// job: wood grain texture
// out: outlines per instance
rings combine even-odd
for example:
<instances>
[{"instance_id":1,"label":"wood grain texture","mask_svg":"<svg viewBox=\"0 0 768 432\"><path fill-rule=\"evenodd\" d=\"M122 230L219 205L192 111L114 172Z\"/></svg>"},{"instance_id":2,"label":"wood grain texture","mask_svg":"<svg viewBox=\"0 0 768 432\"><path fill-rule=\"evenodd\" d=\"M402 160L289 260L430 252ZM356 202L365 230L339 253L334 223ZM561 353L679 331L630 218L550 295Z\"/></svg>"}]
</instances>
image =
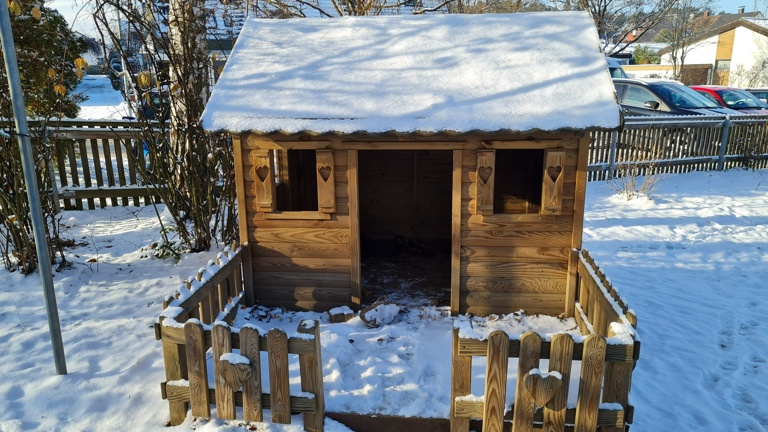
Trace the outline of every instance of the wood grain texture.
<instances>
[{"instance_id":1,"label":"wood grain texture","mask_svg":"<svg viewBox=\"0 0 768 432\"><path fill-rule=\"evenodd\" d=\"M496 330L488 336L487 360L485 390L483 418L483 432L503 432L504 426L504 419L506 399L506 387L508 363L509 341L509 336L503 331Z\"/></svg>"},{"instance_id":2,"label":"wood grain texture","mask_svg":"<svg viewBox=\"0 0 768 432\"><path fill-rule=\"evenodd\" d=\"M533 420L535 405L533 395L526 389L525 382L525 377L531 369L538 368L541 355L541 338L536 332L526 332L521 336L520 343L520 353L518 361L518 371L515 395L513 432L531 432L533 429Z\"/></svg>"},{"instance_id":3,"label":"wood grain texture","mask_svg":"<svg viewBox=\"0 0 768 432\"><path fill-rule=\"evenodd\" d=\"M458 329L453 329L452 334L452 358L451 381L451 395L450 428L451 432L467 432L469 429L469 418L461 416L456 410L456 398L459 396L465 396L471 393L471 375L472 357L459 355L459 342Z\"/></svg>"},{"instance_id":4,"label":"wood grain texture","mask_svg":"<svg viewBox=\"0 0 768 432\"><path fill-rule=\"evenodd\" d=\"M561 279L565 281L566 275L566 264L557 262L551 263L502 262L463 262L461 265L463 274L469 277L495 277L525 278L527 277Z\"/></svg>"},{"instance_id":5,"label":"wood grain texture","mask_svg":"<svg viewBox=\"0 0 768 432\"><path fill-rule=\"evenodd\" d=\"M255 208L248 208L252 212L274 212L276 209L276 200L275 181L274 174L275 170L274 165L274 160L270 150L250 152L253 166L249 168L249 177L256 180L251 186L251 192L255 197Z\"/></svg>"},{"instance_id":6,"label":"wood grain texture","mask_svg":"<svg viewBox=\"0 0 768 432\"><path fill-rule=\"evenodd\" d=\"M166 381L170 381L184 379L188 378L186 366L186 351L183 345L175 343L163 337L162 344ZM187 414L187 402L174 401L169 399L169 406L170 416L169 423L172 425L179 425L183 423Z\"/></svg>"},{"instance_id":7,"label":"wood grain texture","mask_svg":"<svg viewBox=\"0 0 768 432\"><path fill-rule=\"evenodd\" d=\"M461 150L453 150L452 183L452 208L451 212L452 216L451 241L451 294L450 309L452 315L457 315L460 311L461 276L461 234L462 226L461 219L462 215L461 206L461 174L463 168L461 164L462 154ZM454 428L452 421L452 431Z\"/></svg>"},{"instance_id":8,"label":"wood grain texture","mask_svg":"<svg viewBox=\"0 0 768 432\"><path fill-rule=\"evenodd\" d=\"M636 360L636 354L634 345L617 345L611 344L606 346L605 362L612 362L634 364ZM474 339L460 339L459 344L459 354L470 356L482 356L486 355L487 349L487 341L483 341ZM520 352L520 342L516 340L511 340L509 346L510 350L509 357L518 357ZM573 360L578 361L582 360L584 343L574 343ZM550 358L551 348L551 343L548 341L542 341L541 358L546 359Z\"/></svg>"},{"instance_id":9,"label":"wood grain texture","mask_svg":"<svg viewBox=\"0 0 768 432\"><path fill-rule=\"evenodd\" d=\"M290 424L291 422L288 359L288 347L287 334L282 330L276 328L269 331L267 335L270 387L270 396L272 415L272 422L281 424Z\"/></svg>"},{"instance_id":10,"label":"wood grain texture","mask_svg":"<svg viewBox=\"0 0 768 432\"><path fill-rule=\"evenodd\" d=\"M621 404L625 411L629 411L629 396L634 365L629 363L606 363L604 377L602 402L607 403L617 403ZM620 432L625 428L621 424L619 427L607 428L606 431L611 432ZM611 332L607 335L611 337L615 335Z\"/></svg>"},{"instance_id":11,"label":"wood grain texture","mask_svg":"<svg viewBox=\"0 0 768 432\"><path fill-rule=\"evenodd\" d=\"M244 160L243 157L243 143L241 139L241 135L233 135L233 148L235 175L235 185L237 197L242 200L246 195L245 186L245 175L243 167ZM245 245L248 241L248 216L247 207L244 205L238 205L238 222L240 243Z\"/></svg>"},{"instance_id":12,"label":"wood grain texture","mask_svg":"<svg viewBox=\"0 0 768 432\"><path fill-rule=\"evenodd\" d=\"M461 277L461 289L466 293L478 292L487 293L531 293L554 294L562 295L565 291L565 281L560 278L545 278L523 277L519 278L501 277L497 278L493 277Z\"/></svg>"},{"instance_id":13,"label":"wood grain texture","mask_svg":"<svg viewBox=\"0 0 768 432\"><path fill-rule=\"evenodd\" d=\"M565 306L563 311L566 317L573 317L575 313L575 306L576 298L579 288L580 280L578 272L578 266L579 260L578 255L578 251L571 249L568 254L568 266L565 284L564 303Z\"/></svg>"},{"instance_id":14,"label":"wood grain texture","mask_svg":"<svg viewBox=\"0 0 768 432\"><path fill-rule=\"evenodd\" d=\"M582 365L580 377L580 384L577 401L575 431L578 432L588 432L596 430L597 421L605 360L606 348L606 342L604 337L594 334L587 337L583 344Z\"/></svg>"},{"instance_id":15,"label":"wood grain texture","mask_svg":"<svg viewBox=\"0 0 768 432\"><path fill-rule=\"evenodd\" d=\"M210 402L208 398L208 377L206 359L206 355L205 338L203 326L198 322L189 321L184 324L185 330L186 343L185 344L189 381L191 412L192 416L211 418Z\"/></svg>"},{"instance_id":16,"label":"wood grain texture","mask_svg":"<svg viewBox=\"0 0 768 432\"><path fill-rule=\"evenodd\" d=\"M567 409L567 399L569 388L574 345L574 340L570 335L564 334L559 334L552 337L551 344L549 366L549 372L558 371L562 376L561 387L559 392L547 403L544 412L544 432L563 432L565 425L565 421Z\"/></svg>"},{"instance_id":17,"label":"wood grain texture","mask_svg":"<svg viewBox=\"0 0 768 432\"><path fill-rule=\"evenodd\" d=\"M261 363L261 357L260 336L258 330L248 327L242 327L239 332L240 338L240 353L250 360L251 378L243 386L242 393L244 418L246 421L263 422L262 400Z\"/></svg>"},{"instance_id":18,"label":"wood grain texture","mask_svg":"<svg viewBox=\"0 0 768 432\"><path fill-rule=\"evenodd\" d=\"M214 325L211 331L212 337L212 341L216 398L216 414L219 419L235 419L235 413L236 407L234 401L234 393L236 389L232 389L224 379L224 374L221 368L221 363L220 359L223 354L232 352L231 335L231 331L228 326L218 325Z\"/></svg>"},{"instance_id":19,"label":"wood grain texture","mask_svg":"<svg viewBox=\"0 0 768 432\"><path fill-rule=\"evenodd\" d=\"M311 393L315 395L316 409L315 413L304 413L304 427L307 432L323 432L325 407L322 362L320 338L320 325L319 321L304 320L298 325L298 333L305 334L309 334L314 337L315 349L315 353L300 355L299 357L301 384L302 391Z\"/></svg>"},{"instance_id":20,"label":"wood grain texture","mask_svg":"<svg viewBox=\"0 0 768 432\"><path fill-rule=\"evenodd\" d=\"M335 177L334 150L316 150L317 189L318 193L318 208L320 212L327 213L331 213L335 212L335 200L336 196L335 189Z\"/></svg>"},{"instance_id":21,"label":"wood grain texture","mask_svg":"<svg viewBox=\"0 0 768 432\"><path fill-rule=\"evenodd\" d=\"M278 242L301 243L309 243L316 244L323 243L346 244L350 244L350 233L349 229L319 229L279 228L263 229L259 228L252 231L251 238L258 242Z\"/></svg>"},{"instance_id":22,"label":"wood grain texture","mask_svg":"<svg viewBox=\"0 0 768 432\"><path fill-rule=\"evenodd\" d=\"M569 232L541 232L501 230L495 231L488 231L473 230L469 231L462 231L462 246L518 246L541 247L569 247L571 236Z\"/></svg>"},{"instance_id":23,"label":"wood grain texture","mask_svg":"<svg viewBox=\"0 0 768 432\"><path fill-rule=\"evenodd\" d=\"M542 208L541 213L546 214L560 214L562 210L563 190L563 182L566 154L565 150L555 149L545 151L542 186Z\"/></svg>"},{"instance_id":24,"label":"wood grain texture","mask_svg":"<svg viewBox=\"0 0 768 432\"><path fill-rule=\"evenodd\" d=\"M511 261L523 263L563 263L567 262L569 253L569 248L556 248L546 247L524 246L511 247L507 246L465 246L460 248L460 253L462 261L483 262L496 262Z\"/></svg>"},{"instance_id":25,"label":"wood grain texture","mask_svg":"<svg viewBox=\"0 0 768 432\"><path fill-rule=\"evenodd\" d=\"M338 258L334 259L328 258L302 258L282 257L278 258L266 257L255 257L252 259L253 271L257 273L264 272L304 272L335 273L342 273L349 274L351 262L349 258Z\"/></svg>"},{"instance_id":26,"label":"wood grain texture","mask_svg":"<svg viewBox=\"0 0 768 432\"><path fill-rule=\"evenodd\" d=\"M572 236L571 247L575 249L581 249L582 245L582 239L584 215L586 195L586 184L587 180L590 134L586 133L579 141L578 161L575 181L576 188L573 205L573 232Z\"/></svg>"},{"instance_id":27,"label":"wood grain texture","mask_svg":"<svg viewBox=\"0 0 768 432\"><path fill-rule=\"evenodd\" d=\"M477 153L475 192L475 209L474 214L479 215L489 215L493 214L494 196L495 161L495 151L491 150L479 150Z\"/></svg>"},{"instance_id":28,"label":"wood grain texture","mask_svg":"<svg viewBox=\"0 0 768 432\"><path fill-rule=\"evenodd\" d=\"M332 259L349 258L351 251L351 244L331 244L327 243L315 244L299 243L301 244L289 243L260 243L251 246L252 255L255 257L270 257L277 258L281 257L304 258L328 258Z\"/></svg>"},{"instance_id":29,"label":"wood grain texture","mask_svg":"<svg viewBox=\"0 0 768 432\"><path fill-rule=\"evenodd\" d=\"M270 272L268 273L256 273L253 275L254 279L254 290L262 290L262 287L271 287L276 286L285 287L300 286L323 288L350 288L350 283L349 276L342 273L328 273L324 272L316 273Z\"/></svg>"}]
</instances>

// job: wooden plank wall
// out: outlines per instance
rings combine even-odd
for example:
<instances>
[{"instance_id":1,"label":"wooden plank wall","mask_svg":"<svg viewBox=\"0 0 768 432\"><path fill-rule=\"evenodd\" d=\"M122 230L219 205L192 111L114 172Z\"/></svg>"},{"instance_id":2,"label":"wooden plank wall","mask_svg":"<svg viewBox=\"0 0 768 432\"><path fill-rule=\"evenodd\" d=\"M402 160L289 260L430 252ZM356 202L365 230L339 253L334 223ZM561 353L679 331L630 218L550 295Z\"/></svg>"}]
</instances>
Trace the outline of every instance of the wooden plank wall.
<instances>
[{"instance_id":1,"label":"wooden plank wall","mask_svg":"<svg viewBox=\"0 0 768 432\"><path fill-rule=\"evenodd\" d=\"M359 151L360 171L360 197L361 231L362 235L399 235L409 240L431 243L437 241L447 244L451 230L451 200L452 152L448 150L384 150L366 151Z\"/></svg>"},{"instance_id":2,"label":"wooden plank wall","mask_svg":"<svg viewBox=\"0 0 768 432\"><path fill-rule=\"evenodd\" d=\"M248 239L251 248L254 298L256 302L271 306L280 306L294 310L327 310L334 307L350 304L351 282L351 242L347 167L349 153L345 150L334 150L334 177L336 192L336 211L327 219L268 219L255 213L255 197L252 187L256 179L253 174L250 153L259 148L246 140L241 140L244 186Z\"/></svg>"},{"instance_id":3,"label":"wooden plank wall","mask_svg":"<svg viewBox=\"0 0 768 432\"><path fill-rule=\"evenodd\" d=\"M484 216L473 214L477 175L477 150L469 148L462 151L461 226L461 253L458 309L460 313L474 313L483 316L494 313L508 313L522 309L528 313L561 314L565 309L566 286L568 263L568 254L572 244L578 151L579 139L574 135L565 137L557 146L566 148L562 209L562 215L520 214L511 214ZM504 166L496 166L497 171L503 170ZM538 145L532 140L531 146Z\"/></svg>"}]
</instances>

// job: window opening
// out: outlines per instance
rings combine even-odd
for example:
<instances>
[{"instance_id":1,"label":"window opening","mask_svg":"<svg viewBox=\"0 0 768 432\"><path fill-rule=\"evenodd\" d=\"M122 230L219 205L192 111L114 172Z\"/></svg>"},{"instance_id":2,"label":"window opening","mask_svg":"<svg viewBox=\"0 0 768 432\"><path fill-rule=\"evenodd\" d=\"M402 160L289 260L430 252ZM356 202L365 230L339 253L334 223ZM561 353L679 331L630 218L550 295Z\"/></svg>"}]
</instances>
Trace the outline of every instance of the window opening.
<instances>
[{"instance_id":1,"label":"window opening","mask_svg":"<svg viewBox=\"0 0 768 432\"><path fill-rule=\"evenodd\" d=\"M526 149L528 150L495 150L495 162L496 170L495 174L493 214L526 214L539 213L541 208L544 150Z\"/></svg>"},{"instance_id":2,"label":"window opening","mask_svg":"<svg viewBox=\"0 0 768 432\"><path fill-rule=\"evenodd\" d=\"M281 153L276 156L276 181L277 211L318 211L318 195L317 186L316 155L314 150L279 150L274 153Z\"/></svg>"}]
</instances>

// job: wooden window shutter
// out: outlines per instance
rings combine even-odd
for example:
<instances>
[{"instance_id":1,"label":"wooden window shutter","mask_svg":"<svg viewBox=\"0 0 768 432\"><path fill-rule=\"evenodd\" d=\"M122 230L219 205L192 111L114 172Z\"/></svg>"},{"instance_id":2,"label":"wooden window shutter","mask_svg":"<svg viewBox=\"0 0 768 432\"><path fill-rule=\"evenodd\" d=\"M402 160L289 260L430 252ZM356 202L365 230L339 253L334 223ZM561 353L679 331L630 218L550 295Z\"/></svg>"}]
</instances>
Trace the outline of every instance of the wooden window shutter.
<instances>
[{"instance_id":1,"label":"wooden window shutter","mask_svg":"<svg viewBox=\"0 0 768 432\"><path fill-rule=\"evenodd\" d=\"M333 150L316 150L316 157L317 181L318 203L318 211L322 213L333 213L336 211L335 206L335 191L334 168L334 159Z\"/></svg>"},{"instance_id":2,"label":"wooden window shutter","mask_svg":"<svg viewBox=\"0 0 768 432\"><path fill-rule=\"evenodd\" d=\"M475 214L480 215L493 215L494 199L495 150L479 150L477 156L476 186L475 203Z\"/></svg>"},{"instance_id":3,"label":"wooden window shutter","mask_svg":"<svg viewBox=\"0 0 768 432\"><path fill-rule=\"evenodd\" d=\"M542 206L541 213L544 214L558 215L562 213L563 189L564 168L566 153L564 149L556 149L552 150L546 150L544 160L544 164L542 188Z\"/></svg>"},{"instance_id":4,"label":"wooden window shutter","mask_svg":"<svg viewBox=\"0 0 768 432\"><path fill-rule=\"evenodd\" d=\"M274 161L271 150L255 150L251 152L251 160L252 164L251 171L251 176L254 180L252 191L255 196L255 204L257 212L274 212L276 207L275 192L274 167Z\"/></svg>"}]
</instances>

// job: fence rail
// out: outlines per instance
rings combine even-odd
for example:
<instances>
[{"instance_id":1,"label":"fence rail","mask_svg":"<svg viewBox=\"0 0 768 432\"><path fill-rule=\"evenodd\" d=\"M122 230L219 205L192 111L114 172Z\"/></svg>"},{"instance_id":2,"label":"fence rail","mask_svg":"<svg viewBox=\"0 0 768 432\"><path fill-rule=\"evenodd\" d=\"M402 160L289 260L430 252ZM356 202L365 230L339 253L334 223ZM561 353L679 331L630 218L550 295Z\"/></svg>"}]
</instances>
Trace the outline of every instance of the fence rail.
<instances>
[{"instance_id":1,"label":"fence rail","mask_svg":"<svg viewBox=\"0 0 768 432\"><path fill-rule=\"evenodd\" d=\"M161 385L162 396L169 401L171 425L181 424L186 417L188 405L193 416L211 418L211 405L216 405L216 417L223 419L236 419L236 407L241 407L245 421L263 421L263 409L270 409L273 423L291 424L291 413L303 413L305 431L322 432L325 411L319 326L319 322L306 320L299 323L296 337L288 337L284 331L277 329L265 331L251 325L237 329L230 326L244 298L245 276L251 271L244 269L250 261L248 244L241 247L233 246L187 281L164 301L162 313L155 327L156 338L162 342L166 379ZM291 395L289 385L289 354L298 356L302 394ZM266 367L269 373L269 393L262 392L261 372ZM261 352L267 352L267 362L261 362ZM209 362L212 366L213 376L209 381ZM210 349L214 353L209 360L207 354Z\"/></svg>"},{"instance_id":2,"label":"fence rail","mask_svg":"<svg viewBox=\"0 0 768 432\"><path fill-rule=\"evenodd\" d=\"M604 180L632 173L643 175L649 173L678 173L699 170L721 170L735 167L768 168L768 116L743 115L739 116L684 116L626 117L623 129L619 131L601 131L593 133L589 156L589 181Z\"/></svg>"},{"instance_id":3,"label":"fence rail","mask_svg":"<svg viewBox=\"0 0 768 432\"><path fill-rule=\"evenodd\" d=\"M64 209L88 209L103 208L107 206L148 205L158 194L156 187L146 182L141 174L147 162L142 147L142 138L145 134L140 123L133 121L92 121L75 119L47 123L37 120L29 120L30 132L34 140L43 140L45 144L51 146L53 160L48 162L55 173L54 199L62 201ZM0 122L0 128L6 129L10 127L9 123Z\"/></svg>"},{"instance_id":4,"label":"fence rail","mask_svg":"<svg viewBox=\"0 0 768 432\"><path fill-rule=\"evenodd\" d=\"M576 322L585 338L576 338L567 334L560 334L547 341L534 332L528 332L517 338L496 330L485 340L461 338L459 329L453 330L451 432L467 432L470 419L482 419L484 432L504 430L504 421L513 421L513 432L530 431L534 426L549 431L563 431L569 424L577 431L624 431L626 425L632 422L633 407L628 404L632 372L639 355L639 343L634 340L635 318L588 255L583 253L579 255L579 284ZM471 395L472 357L486 357L486 366L484 394L480 397ZM506 409L507 366L509 358L518 358L518 371L514 403L510 409ZM567 402L572 370L579 373L576 408L567 408ZM540 360L548 360L550 370L544 374L539 368ZM630 334L629 338L607 340L626 330ZM577 361L581 362L580 369L573 363Z\"/></svg>"},{"instance_id":5,"label":"fence rail","mask_svg":"<svg viewBox=\"0 0 768 432\"><path fill-rule=\"evenodd\" d=\"M631 173L642 176L648 173L679 173L697 170L721 170L735 167L768 168L768 116L743 115L739 116L682 116L626 117L622 131L599 131L593 133L590 145L588 180L593 181L610 179ZM31 120L29 124L32 135L40 139L40 130L48 131L47 140L53 141L57 180L56 190L66 209L92 209L108 206L146 205L160 194L156 185L147 184L140 175L146 164L142 143L142 126L134 121L107 121L65 120L49 124L43 129L40 121ZM0 128L7 129L11 124L0 122Z\"/></svg>"}]
</instances>

